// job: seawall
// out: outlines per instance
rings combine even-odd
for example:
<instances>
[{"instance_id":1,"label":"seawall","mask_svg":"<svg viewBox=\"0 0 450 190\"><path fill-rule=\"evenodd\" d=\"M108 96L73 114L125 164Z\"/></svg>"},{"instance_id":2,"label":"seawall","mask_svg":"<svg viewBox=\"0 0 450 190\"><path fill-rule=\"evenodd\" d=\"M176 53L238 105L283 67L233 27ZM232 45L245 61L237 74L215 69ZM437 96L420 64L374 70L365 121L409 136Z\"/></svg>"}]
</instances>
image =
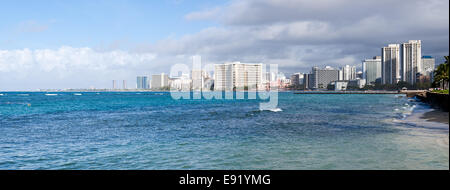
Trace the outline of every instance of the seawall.
<instances>
[{"instance_id":1,"label":"seawall","mask_svg":"<svg viewBox=\"0 0 450 190\"><path fill-rule=\"evenodd\" d=\"M422 101L431 105L432 107L441 109L442 110L448 112L449 110L449 94L443 94L430 92L426 92L426 93L417 94L416 97Z\"/></svg>"}]
</instances>

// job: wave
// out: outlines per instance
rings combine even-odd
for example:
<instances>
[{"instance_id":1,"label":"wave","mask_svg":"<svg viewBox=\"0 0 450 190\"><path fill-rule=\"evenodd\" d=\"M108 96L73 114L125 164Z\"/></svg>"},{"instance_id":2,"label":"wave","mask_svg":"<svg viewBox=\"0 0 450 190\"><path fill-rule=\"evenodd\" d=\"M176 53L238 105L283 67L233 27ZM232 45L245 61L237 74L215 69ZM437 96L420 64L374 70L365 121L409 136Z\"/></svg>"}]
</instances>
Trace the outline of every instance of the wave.
<instances>
[{"instance_id":1,"label":"wave","mask_svg":"<svg viewBox=\"0 0 450 190\"><path fill-rule=\"evenodd\" d=\"M4 96L4 94L0 94L0 96Z\"/></svg>"},{"instance_id":2,"label":"wave","mask_svg":"<svg viewBox=\"0 0 450 190\"><path fill-rule=\"evenodd\" d=\"M272 109L261 109L258 111L266 111L276 112L280 112L284 111L280 108L276 108Z\"/></svg>"},{"instance_id":3,"label":"wave","mask_svg":"<svg viewBox=\"0 0 450 190\"><path fill-rule=\"evenodd\" d=\"M83 94L79 93L74 93L73 95L77 96L81 96Z\"/></svg>"},{"instance_id":4,"label":"wave","mask_svg":"<svg viewBox=\"0 0 450 190\"><path fill-rule=\"evenodd\" d=\"M47 96L57 96L59 94L44 94Z\"/></svg>"},{"instance_id":5,"label":"wave","mask_svg":"<svg viewBox=\"0 0 450 190\"><path fill-rule=\"evenodd\" d=\"M18 94L18 96L29 96L29 94Z\"/></svg>"},{"instance_id":6,"label":"wave","mask_svg":"<svg viewBox=\"0 0 450 190\"><path fill-rule=\"evenodd\" d=\"M276 112L280 112L284 111L280 108L277 108L273 109L269 110L269 111Z\"/></svg>"}]
</instances>

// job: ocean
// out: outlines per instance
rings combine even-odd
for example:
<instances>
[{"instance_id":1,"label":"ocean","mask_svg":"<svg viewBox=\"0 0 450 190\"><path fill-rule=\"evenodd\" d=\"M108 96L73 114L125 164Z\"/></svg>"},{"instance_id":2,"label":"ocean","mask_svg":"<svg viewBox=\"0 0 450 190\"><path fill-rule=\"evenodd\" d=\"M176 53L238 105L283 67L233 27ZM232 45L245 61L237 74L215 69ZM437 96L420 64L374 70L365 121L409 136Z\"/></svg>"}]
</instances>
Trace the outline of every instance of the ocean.
<instances>
[{"instance_id":1,"label":"ocean","mask_svg":"<svg viewBox=\"0 0 450 190\"><path fill-rule=\"evenodd\" d=\"M136 169L140 170L155 169L320 169L326 170L337 169L449 169L448 125L423 121L415 122L414 115L433 110L426 105L402 95L352 94L294 94L290 92L279 92L278 109L265 111L259 110L259 103L265 100L205 100L173 100L168 92L0 92L0 169L75 169Z\"/></svg>"}]
</instances>

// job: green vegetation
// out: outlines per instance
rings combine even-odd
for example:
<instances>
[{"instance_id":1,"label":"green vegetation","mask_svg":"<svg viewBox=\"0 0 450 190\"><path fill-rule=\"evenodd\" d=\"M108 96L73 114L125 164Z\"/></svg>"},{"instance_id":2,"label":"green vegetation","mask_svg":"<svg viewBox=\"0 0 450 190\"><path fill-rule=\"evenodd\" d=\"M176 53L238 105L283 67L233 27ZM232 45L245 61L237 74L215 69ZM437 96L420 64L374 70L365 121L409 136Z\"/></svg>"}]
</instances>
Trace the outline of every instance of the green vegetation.
<instances>
[{"instance_id":1,"label":"green vegetation","mask_svg":"<svg viewBox=\"0 0 450 190\"><path fill-rule=\"evenodd\" d=\"M434 72L434 80L433 85L434 87L438 87L442 89L447 89L448 91L449 83L449 56L444 56L446 61L438 66Z\"/></svg>"},{"instance_id":2,"label":"green vegetation","mask_svg":"<svg viewBox=\"0 0 450 190\"><path fill-rule=\"evenodd\" d=\"M170 87L168 86L164 86L166 87L161 87L156 90L166 91L170 91Z\"/></svg>"},{"instance_id":3,"label":"green vegetation","mask_svg":"<svg viewBox=\"0 0 450 190\"><path fill-rule=\"evenodd\" d=\"M449 94L449 90L447 89L445 90L433 90L432 92L436 93L445 94Z\"/></svg>"},{"instance_id":4,"label":"green vegetation","mask_svg":"<svg viewBox=\"0 0 450 190\"><path fill-rule=\"evenodd\" d=\"M406 88L410 90L424 89L428 89L432 86L431 85L430 83L418 83L414 85L412 85L409 83L402 81L401 81L396 84L377 84L370 86L372 85L367 85L363 88L360 90L400 90L405 87Z\"/></svg>"}]
</instances>

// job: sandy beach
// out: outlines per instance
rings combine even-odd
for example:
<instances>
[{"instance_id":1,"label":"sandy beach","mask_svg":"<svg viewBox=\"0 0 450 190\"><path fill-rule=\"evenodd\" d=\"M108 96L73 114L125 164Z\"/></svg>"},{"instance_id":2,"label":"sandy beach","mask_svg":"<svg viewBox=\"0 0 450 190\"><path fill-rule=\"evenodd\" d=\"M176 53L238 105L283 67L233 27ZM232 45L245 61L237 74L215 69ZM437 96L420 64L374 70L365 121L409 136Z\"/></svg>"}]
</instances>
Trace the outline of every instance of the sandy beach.
<instances>
[{"instance_id":1,"label":"sandy beach","mask_svg":"<svg viewBox=\"0 0 450 190\"><path fill-rule=\"evenodd\" d=\"M424 113L421 117L421 119L425 119L426 121L442 123L449 124L449 112L446 112L438 110L434 110L429 112Z\"/></svg>"}]
</instances>

